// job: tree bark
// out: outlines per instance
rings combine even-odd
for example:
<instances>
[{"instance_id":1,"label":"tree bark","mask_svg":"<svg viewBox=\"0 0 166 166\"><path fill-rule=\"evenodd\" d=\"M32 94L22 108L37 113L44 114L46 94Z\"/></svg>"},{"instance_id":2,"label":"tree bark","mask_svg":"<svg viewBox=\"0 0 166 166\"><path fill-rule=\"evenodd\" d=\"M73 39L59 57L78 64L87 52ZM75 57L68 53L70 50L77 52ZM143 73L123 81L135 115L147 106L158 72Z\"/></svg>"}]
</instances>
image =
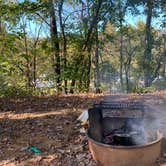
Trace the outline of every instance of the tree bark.
<instances>
[{"instance_id":1,"label":"tree bark","mask_svg":"<svg viewBox=\"0 0 166 166\"><path fill-rule=\"evenodd\" d=\"M120 56L120 66L119 71L120 85L120 91L123 92L124 92L124 88L123 77L123 28L122 30L123 26L123 18L124 20L123 15L123 10L122 3L121 1L117 1L120 3L118 3L119 11L119 21L120 35L120 46L119 50Z\"/></svg>"},{"instance_id":2,"label":"tree bark","mask_svg":"<svg viewBox=\"0 0 166 166\"><path fill-rule=\"evenodd\" d=\"M36 83L37 77L37 52L36 48L37 50L37 46L39 39L40 31L42 26L40 26L39 30L38 30L36 39L34 39L33 54L33 88L36 89L36 87L37 81Z\"/></svg>"},{"instance_id":3,"label":"tree bark","mask_svg":"<svg viewBox=\"0 0 166 166\"><path fill-rule=\"evenodd\" d=\"M23 28L24 34L24 40L25 48L26 58L25 56L26 62L26 66L25 64L26 68L26 73L25 71L27 79L27 83L28 87L31 87L31 80L32 82L31 77L30 71L31 73L30 67L31 63L30 65L30 59L28 49L27 36L26 35L25 28Z\"/></svg>"},{"instance_id":4,"label":"tree bark","mask_svg":"<svg viewBox=\"0 0 166 166\"><path fill-rule=\"evenodd\" d=\"M88 30L87 34L85 35L86 37L84 41L83 46L81 51L79 60L77 65L74 71L74 75L76 75L78 71L79 67L79 65L83 62L84 58L84 53L82 52L86 51L88 45L91 38L91 37L94 27L96 27L98 23L98 19L99 13L103 0L98 0L98 2L93 5L96 6L94 9L93 17ZM73 92L76 81L75 79L72 79L71 85L71 89L70 92Z\"/></svg>"},{"instance_id":5,"label":"tree bark","mask_svg":"<svg viewBox=\"0 0 166 166\"><path fill-rule=\"evenodd\" d=\"M95 67L94 78L94 82L95 92L97 93L101 93L100 85L100 81L99 68L99 53L98 49L99 45L98 34L98 28L96 25L96 31L95 36L96 34L95 39L95 52L94 61Z\"/></svg>"},{"instance_id":6,"label":"tree bark","mask_svg":"<svg viewBox=\"0 0 166 166\"><path fill-rule=\"evenodd\" d=\"M35 51L33 59L33 86L35 90L36 88L36 74L37 67L36 63L37 65L37 60L36 51Z\"/></svg>"},{"instance_id":7,"label":"tree bark","mask_svg":"<svg viewBox=\"0 0 166 166\"><path fill-rule=\"evenodd\" d=\"M60 52L59 41L57 28L56 15L55 16L54 2L53 0L49 0L50 9L49 13L50 11L50 28L51 38L52 44L54 55L54 60L55 60L54 64L53 64L56 77L56 85L58 93L60 90L61 92L61 73L60 56Z\"/></svg>"},{"instance_id":8,"label":"tree bark","mask_svg":"<svg viewBox=\"0 0 166 166\"><path fill-rule=\"evenodd\" d=\"M126 84L126 91L128 94L129 90L129 79L128 70L126 66L125 68L125 72Z\"/></svg>"},{"instance_id":9,"label":"tree bark","mask_svg":"<svg viewBox=\"0 0 166 166\"><path fill-rule=\"evenodd\" d=\"M63 72L65 78L66 69L67 65L67 41L64 29L64 25L62 19L62 11L64 0L60 0L62 1L59 3L59 15L60 27L62 36L63 44L63 68L64 74ZM66 94L68 93L67 86L67 80L68 79L64 78L64 90Z\"/></svg>"},{"instance_id":10,"label":"tree bark","mask_svg":"<svg viewBox=\"0 0 166 166\"><path fill-rule=\"evenodd\" d=\"M0 19L0 35L2 32L2 25L1 16Z\"/></svg>"},{"instance_id":11,"label":"tree bark","mask_svg":"<svg viewBox=\"0 0 166 166\"><path fill-rule=\"evenodd\" d=\"M161 62L165 62L166 58L166 50L164 50L160 58L158 59L157 64L157 65L151 78L151 83L152 83L154 79L158 76L159 76L159 72L161 68L162 65ZM164 65L165 65L165 64L164 63Z\"/></svg>"},{"instance_id":12,"label":"tree bark","mask_svg":"<svg viewBox=\"0 0 166 166\"><path fill-rule=\"evenodd\" d=\"M99 13L103 0L98 0L98 2L96 6L96 8L94 8L94 11L93 18L88 31L86 37L83 47L83 49L81 50L85 51L87 47L89 41L91 37L91 36L94 26L95 28L98 22L98 17Z\"/></svg>"},{"instance_id":13,"label":"tree bark","mask_svg":"<svg viewBox=\"0 0 166 166\"><path fill-rule=\"evenodd\" d=\"M153 45L152 39L151 24L152 18L152 14L153 2L150 0L148 0L146 4L146 19L145 36L145 48L144 52L145 64L144 74L145 80L145 87L147 87L151 86L151 73L150 68L152 57L152 43Z\"/></svg>"},{"instance_id":14,"label":"tree bark","mask_svg":"<svg viewBox=\"0 0 166 166\"><path fill-rule=\"evenodd\" d=\"M87 91L89 91L90 85L90 81L91 67L91 47L88 52L88 65L87 74L86 87Z\"/></svg>"},{"instance_id":15,"label":"tree bark","mask_svg":"<svg viewBox=\"0 0 166 166\"><path fill-rule=\"evenodd\" d=\"M129 84L130 80L129 76L131 61L132 61L132 57L134 53L137 48L137 46L133 47L135 48L130 48L130 50L126 49L128 48L124 46L126 54L127 54L127 59L125 63L124 64L125 73L126 85L126 90L127 94L129 91ZM131 43L129 40L129 45L131 45Z\"/></svg>"},{"instance_id":16,"label":"tree bark","mask_svg":"<svg viewBox=\"0 0 166 166\"><path fill-rule=\"evenodd\" d=\"M73 95L74 91L75 81L77 80L73 79L72 80L71 84L70 93L72 93Z\"/></svg>"},{"instance_id":17,"label":"tree bark","mask_svg":"<svg viewBox=\"0 0 166 166\"><path fill-rule=\"evenodd\" d=\"M120 72L119 70L120 84L120 91L123 92L124 91L123 78L123 37L121 33L120 40L120 70L119 68Z\"/></svg>"}]
</instances>

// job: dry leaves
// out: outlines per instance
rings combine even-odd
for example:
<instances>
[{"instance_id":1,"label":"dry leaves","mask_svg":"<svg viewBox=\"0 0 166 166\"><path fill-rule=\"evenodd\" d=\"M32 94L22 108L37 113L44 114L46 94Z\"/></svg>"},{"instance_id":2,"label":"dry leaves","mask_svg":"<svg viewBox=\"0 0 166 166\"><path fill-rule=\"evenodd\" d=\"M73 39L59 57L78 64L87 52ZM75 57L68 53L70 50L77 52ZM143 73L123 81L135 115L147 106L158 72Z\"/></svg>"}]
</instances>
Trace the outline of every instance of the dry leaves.
<instances>
[{"instance_id":1,"label":"dry leaves","mask_svg":"<svg viewBox=\"0 0 166 166\"><path fill-rule=\"evenodd\" d=\"M85 136L85 131L82 127L80 123L76 120L82 111L86 109L91 107L95 103L97 103L103 99L103 97L109 98L110 96L107 95L82 94L78 95L60 95L49 97L44 97L12 98L0 99L0 166L4 165L5 166L34 166L32 165L39 166L96 166L96 163L92 159L91 155L89 152L88 147L87 140ZM138 99L142 98L148 102L161 102L165 101L166 97L166 93L164 91L163 93L147 94L143 96L139 95L129 95L125 96L119 95L117 98L114 94L111 97L123 100ZM41 154L36 154L32 152L27 150L27 146L35 146L41 150ZM166 157L165 156L157 163L163 163Z\"/></svg>"}]
</instances>

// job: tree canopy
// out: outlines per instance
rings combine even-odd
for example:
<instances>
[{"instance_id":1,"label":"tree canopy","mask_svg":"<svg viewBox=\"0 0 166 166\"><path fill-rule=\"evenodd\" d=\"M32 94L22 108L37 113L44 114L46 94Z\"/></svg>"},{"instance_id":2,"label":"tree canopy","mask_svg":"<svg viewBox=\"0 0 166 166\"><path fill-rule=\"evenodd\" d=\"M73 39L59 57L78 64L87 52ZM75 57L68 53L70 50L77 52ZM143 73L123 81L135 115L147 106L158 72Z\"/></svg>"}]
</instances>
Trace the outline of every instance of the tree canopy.
<instances>
[{"instance_id":1,"label":"tree canopy","mask_svg":"<svg viewBox=\"0 0 166 166\"><path fill-rule=\"evenodd\" d=\"M0 82L0 96L35 94L33 95L43 94L51 94L57 92L71 93L86 92L107 92L111 93L118 92L131 92L155 90L166 88L166 70L165 29L165 1L161 0L154 1L148 0L136 1L138 0L113 1L93 0L83 0L79 1L73 0L68 1L62 0L45 0L3 1L0 2ZM143 15L145 22L138 19L136 25L131 21L126 20L128 14L134 18Z\"/></svg>"}]
</instances>

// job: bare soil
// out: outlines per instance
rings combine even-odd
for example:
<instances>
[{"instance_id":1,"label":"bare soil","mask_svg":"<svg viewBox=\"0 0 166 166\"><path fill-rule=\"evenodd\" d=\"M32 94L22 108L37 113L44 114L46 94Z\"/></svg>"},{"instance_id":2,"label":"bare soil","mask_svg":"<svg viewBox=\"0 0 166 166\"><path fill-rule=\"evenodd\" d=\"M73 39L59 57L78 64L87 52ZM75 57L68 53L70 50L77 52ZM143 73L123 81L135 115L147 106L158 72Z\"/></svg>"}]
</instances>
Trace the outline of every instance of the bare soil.
<instances>
[{"instance_id":1,"label":"bare soil","mask_svg":"<svg viewBox=\"0 0 166 166\"><path fill-rule=\"evenodd\" d=\"M84 132L82 134L82 125L76 120L82 111L91 107L95 103L97 103L102 100L140 100L146 104L148 110L154 110L157 117L156 119L160 119L160 126L165 138L166 136L166 130L164 129L166 125L166 91L149 94L137 95L136 94L124 95L98 95L90 94L68 95L59 95L48 97L36 97L14 98L4 98L0 99L0 166L96 166L96 163L94 162L88 149L87 140ZM162 146L162 153L160 159L156 160L156 165L161 166L166 165L166 139L163 139ZM37 154L27 149L30 146L34 146L40 149L41 153Z\"/></svg>"}]
</instances>

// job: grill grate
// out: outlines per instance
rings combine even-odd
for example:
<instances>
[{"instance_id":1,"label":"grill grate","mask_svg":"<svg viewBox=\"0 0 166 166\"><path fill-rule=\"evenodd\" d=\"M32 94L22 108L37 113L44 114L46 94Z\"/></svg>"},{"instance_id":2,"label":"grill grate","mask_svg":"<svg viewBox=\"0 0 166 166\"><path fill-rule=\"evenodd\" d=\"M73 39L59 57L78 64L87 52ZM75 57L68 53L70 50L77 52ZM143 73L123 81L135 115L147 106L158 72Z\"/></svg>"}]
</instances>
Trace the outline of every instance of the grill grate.
<instances>
[{"instance_id":1,"label":"grill grate","mask_svg":"<svg viewBox=\"0 0 166 166\"><path fill-rule=\"evenodd\" d=\"M145 113L144 112L144 107L141 102L102 102L99 104L95 104L94 103L93 108L97 108L102 110L103 119L105 117L118 117L139 118L143 118Z\"/></svg>"},{"instance_id":2,"label":"grill grate","mask_svg":"<svg viewBox=\"0 0 166 166\"><path fill-rule=\"evenodd\" d=\"M104 134L105 135L106 133L106 135L116 130L120 130L122 128L126 128L126 129L130 128L130 125L138 123L139 124L144 118L144 107L141 102L130 101L126 102L115 102L111 101L113 102L101 102L98 104L94 104L92 108L88 110L89 118L89 135L97 141L102 142Z\"/></svg>"}]
</instances>

